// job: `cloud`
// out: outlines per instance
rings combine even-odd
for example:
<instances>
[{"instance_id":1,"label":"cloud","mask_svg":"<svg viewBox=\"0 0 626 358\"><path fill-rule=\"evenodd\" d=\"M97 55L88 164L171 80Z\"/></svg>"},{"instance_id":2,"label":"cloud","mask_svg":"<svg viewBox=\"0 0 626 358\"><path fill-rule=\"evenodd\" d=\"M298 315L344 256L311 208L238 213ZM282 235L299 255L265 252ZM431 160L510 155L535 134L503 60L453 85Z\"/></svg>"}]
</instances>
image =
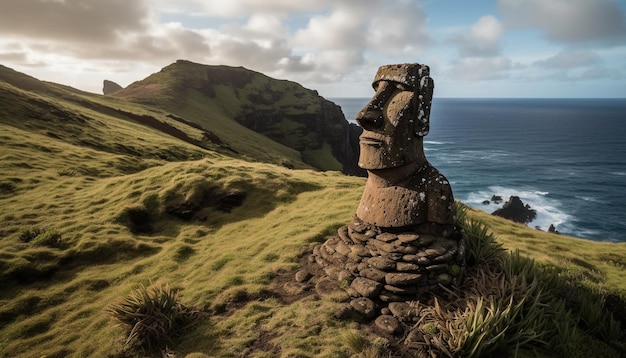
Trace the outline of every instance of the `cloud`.
<instances>
[{"instance_id":1,"label":"cloud","mask_svg":"<svg viewBox=\"0 0 626 358\"><path fill-rule=\"evenodd\" d=\"M364 48L366 32L363 20L357 16L343 8L339 8L325 16L315 16L310 19L306 28L298 30L295 34L294 41L297 47L308 49L330 49L335 50L348 49L348 50Z\"/></svg>"},{"instance_id":2,"label":"cloud","mask_svg":"<svg viewBox=\"0 0 626 358\"><path fill-rule=\"evenodd\" d=\"M467 33L456 35L451 42L457 46L460 57L487 57L498 56L500 53L500 41L503 34L503 26L501 22L493 16L487 15L481 17L476 23L472 25Z\"/></svg>"},{"instance_id":3,"label":"cloud","mask_svg":"<svg viewBox=\"0 0 626 358\"><path fill-rule=\"evenodd\" d=\"M592 51L579 49L566 49L551 57L543 60L533 62L532 66L537 66L547 68L568 69L595 65L601 62L599 56Z\"/></svg>"},{"instance_id":4,"label":"cloud","mask_svg":"<svg viewBox=\"0 0 626 358\"><path fill-rule=\"evenodd\" d=\"M109 44L117 39L123 32L144 31L149 13L147 6L143 1L109 0L105 1L59 0L21 0L19 1L3 1L0 17L0 32L3 36L20 38L29 37L36 37L40 39L63 39L74 42Z\"/></svg>"},{"instance_id":5,"label":"cloud","mask_svg":"<svg viewBox=\"0 0 626 358\"><path fill-rule=\"evenodd\" d=\"M319 11L351 2L353 0L301 0L297 1L289 0L266 0L262 1L254 0L177 0L174 8L172 8L172 0L151 0L158 4L158 7L168 9L173 12L181 11L200 13L207 16L224 17L228 18L239 17L246 17L261 13L286 15L298 12L309 13L313 11ZM373 2L379 2L379 0L360 0L363 5Z\"/></svg>"},{"instance_id":6,"label":"cloud","mask_svg":"<svg viewBox=\"0 0 626 358\"><path fill-rule=\"evenodd\" d=\"M608 42L626 38L626 25L624 13L618 4L612 0L499 0L498 7L506 26L512 28L536 28L542 30L546 38L551 41L565 43L596 42Z\"/></svg>"},{"instance_id":7,"label":"cloud","mask_svg":"<svg viewBox=\"0 0 626 358\"><path fill-rule=\"evenodd\" d=\"M408 1L399 1L390 3L373 10L377 15L373 17L368 26L367 33L367 40L372 49L392 54L416 52L420 52L429 47L432 41L426 29L427 16L423 8L418 4Z\"/></svg>"},{"instance_id":8,"label":"cloud","mask_svg":"<svg viewBox=\"0 0 626 358\"><path fill-rule=\"evenodd\" d=\"M447 73L448 77L452 79L466 81L478 81L495 80L509 78L509 71L517 68L510 59L502 57L493 57L481 58L475 57L473 58L464 58L453 62L451 69Z\"/></svg>"}]
</instances>

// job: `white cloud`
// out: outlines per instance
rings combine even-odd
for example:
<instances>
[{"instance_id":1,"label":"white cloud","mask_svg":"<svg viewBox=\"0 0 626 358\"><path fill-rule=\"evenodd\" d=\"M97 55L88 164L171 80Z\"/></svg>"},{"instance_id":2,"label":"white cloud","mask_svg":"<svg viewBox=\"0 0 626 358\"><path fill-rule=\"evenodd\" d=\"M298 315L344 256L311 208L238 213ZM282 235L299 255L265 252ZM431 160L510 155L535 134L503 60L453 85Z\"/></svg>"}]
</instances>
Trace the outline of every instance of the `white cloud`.
<instances>
[{"instance_id":1,"label":"white cloud","mask_svg":"<svg viewBox=\"0 0 626 358\"><path fill-rule=\"evenodd\" d=\"M455 80L470 81L481 81L502 79L510 77L509 71L516 67L511 60L503 57L493 57L481 58L475 57L473 58L465 58L454 62L451 68L447 73L448 77Z\"/></svg>"},{"instance_id":2,"label":"white cloud","mask_svg":"<svg viewBox=\"0 0 626 358\"><path fill-rule=\"evenodd\" d=\"M377 15L373 17L368 26L367 35L367 40L372 49L393 54L414 51L422 51L430 45L432 41L426 29L427 19L426 13L420 5L409 1L396 1L398 2L390 3L375 10Z\"/></svg>"},{"instance_id":3,"label":"white cloud","mask_svg":"<svg viewBox=\"0 0 626 358\"><path fill-rule=\"evenodd\" d=\"M452 43L458 47L460 57L487 57L498 56L500 53L500 41L503 34L503 26L501 22L492 15L481 16L481 18L467 30L460 34L456 34L453 38Z\"/></svg>"},{"instance_id":4,"label":"white cloud","mask_svg":"<svg viewBox=\"0 0 626 358\"><path fill-rule=\"evenodd\" d=\"M315 16L310 19L306 28L299 30L295 33L294 42L296 46L305 49L328 49L337 50L346 49L350 50L355 49L362 49L365 44L365 29L362 20L345 9L340 8L325 16Z\"/></svg>"},{"instance_id":5,"label":"white cloud","mask_svg":"<svg viewBox=\"0 0 626 358\"><path fill-rule=\"evenodd\" d=\"M471 39L481 44L492 46L497 46L499 42L503 32L503 27L500 21L491 15L487 15L480 18L477 23L472 26L470 31L471 35Z\"/></svg>"},{"instance_id":6,"label":"white cloud","mask_svg":"<svg viewBox=\"0 0 626 358\"><path fill-rule=\"evenodd\" d=\"M587 42L598 42L607 43L611 40L621 40L621 45L626 35L626 23L624 17L624 13L616 1L608 0L499 0L498 8L501 13L506 26L513 28L536 28L542 30L547 39L556 42L568 43Z\"/></svg>"}]
</instances>

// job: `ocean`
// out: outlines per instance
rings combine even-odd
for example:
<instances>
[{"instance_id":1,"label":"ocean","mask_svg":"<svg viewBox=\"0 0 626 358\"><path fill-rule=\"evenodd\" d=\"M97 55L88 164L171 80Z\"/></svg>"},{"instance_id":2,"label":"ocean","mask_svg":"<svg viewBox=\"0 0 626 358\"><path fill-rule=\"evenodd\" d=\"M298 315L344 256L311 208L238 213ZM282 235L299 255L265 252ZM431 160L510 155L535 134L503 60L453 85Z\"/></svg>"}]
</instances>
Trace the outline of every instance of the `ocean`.
<instances>
[{"instance_id":1,"label":"ocean","mask_svg":"<svg viewBox=\"0 0 626 358\"><path fill-rule=\"evenodd\" d=\"M537 211L537 218L527 225L546 231L552 223L559 232L571 236L599 241L626 242L626 99L468 99L434 98L431 113L431 127L424 144L427 159L445 175L451 183L455 197L467 205L491 213L503 204L482 204L494 195L499 195L505 201L514 194ZM329 98L341 107L347 119L353 123L357 112L368 102L369 98Z\"/></svg>"}]
</instances>

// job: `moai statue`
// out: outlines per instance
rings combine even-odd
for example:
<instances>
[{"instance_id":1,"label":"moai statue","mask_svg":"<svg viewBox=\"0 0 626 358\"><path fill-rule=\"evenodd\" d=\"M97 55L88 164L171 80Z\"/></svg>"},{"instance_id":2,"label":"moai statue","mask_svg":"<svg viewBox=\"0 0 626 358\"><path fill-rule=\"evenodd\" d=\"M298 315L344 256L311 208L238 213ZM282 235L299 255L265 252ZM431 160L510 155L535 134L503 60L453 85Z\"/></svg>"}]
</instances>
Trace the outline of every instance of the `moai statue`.
<instances>
[{"instance_id":1,"label":"moai statue","mask_svg":"<svg viewBox=\"0 0 626 358\"><path fill-rule=\"evenodd\" d=\"M401 327L399 321L410 321L414 317L406 317L408 302L418 300L425 302L442 291L441 286L451 286L461 279L465 265L465 235L456 222L454 197L448 180L426 160L423 148L423 137L429 132L429 117L434 85L426 65L416 64L382 65L378 70L373 82L375 93L369 103L357 114L356 120L364 128L360 140L359 166L368 171L368 180L353 222L338 229L338 235L329 238L322 244L315 247L312 256L326 275L316 287L325 287L334 282L348 293L352 300L345 306L369 319L375 318L381 327ZM388 333L398 334L402 328L393 328Z\"/></svg>"},{"instance_id":2,"label":"moai statue","mask_svg":"<svg viewBox=\"0 0 626 358\"><path fill-rule=\"evenodd\" d=\"M360 151L359 166L368 171L368 179L362 199L357 211L357 216L363 221L380 227L393 228L434 224L445 230L455 225L455 204L451 188L447 179L425 159L423 147L423 138L429 131L429 118L434 84L429 75L428 66L418 64L382 65L378 70L373 82L373 87L376 92L370 101L356 116L356 121L364 128L360 140Z\"/></svg>"}]
</instances>

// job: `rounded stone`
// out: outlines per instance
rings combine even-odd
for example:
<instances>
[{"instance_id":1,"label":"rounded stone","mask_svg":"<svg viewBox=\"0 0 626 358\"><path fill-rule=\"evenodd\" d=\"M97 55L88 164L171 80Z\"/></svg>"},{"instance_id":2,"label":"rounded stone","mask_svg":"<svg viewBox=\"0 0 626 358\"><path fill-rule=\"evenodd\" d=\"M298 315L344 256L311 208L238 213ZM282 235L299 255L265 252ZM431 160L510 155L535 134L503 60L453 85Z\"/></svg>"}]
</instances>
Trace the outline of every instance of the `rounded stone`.
<instances>
[{"instance_id":1,"label":"rounded stone","mask_svg":"<svg viewBox=\"0 0 626 358\"><path fill-rule=\"evenodd\" d=\"M369 238L374 238L377 234L376 232L370 229L371 230L367 230L364 235L368 237Z\"/></svg>"},{"instance_id":2,"label":"rounded stone","mask_svg":"<svg viewBox=\"0 0 626 358\"><path fill-rule=\"evenodd\" d=\"M396 262L390 259L385 258L380 256L378 257L373 257L368 260L368 264L377 269L385 271L394 270L396 266Z\"/></svg>"},{"instance_id":3,"label":"rounded stone","mask_svg":"<svg viewBox=\"0 0 626 358\"><path fill-rule=\"evenodd\" d=\"M444 254L447 250L445 247L439 244L434 244L424 251L424 255L430 258L440 256Z\"/></svg>"},{"instance_id":4,"label":"rounded stone","mask_svg":"<svg viewBox=\"0 0 626 358\"><path fill-rule=\"evenodd\" d=\"M348 227L346 226L342 226L344 227L339 228L337 232L340 239L346 244L352 244L353 242L348 233Z\"/></svg>"},{"instance_id":5,"label":"rounded stone","mask_svg":"<svg viewBox=\"0 0 626 358\"><path fill-rule=\"evenodd\" d=\"M362 315L366 318L369 319L374 317L376 313L376 309L375 304L371 299L364 297L360 297L350 301L350 305L354 310Z\"/></svg>"},{"instance_id":6,"label":"rounded stone","mask_svg":"<svg viewBox=\"0 0 626 358\"><path fill-rule=\"evenodd\" d=\"M403 233L396 236L401 243L407 244L411 244L417 241L420 237L418 234L410 233Z\"/></svg>"},{"instance_id":7,"label":"rounded stone","mask_svg":"<svg viewBox=\"0 0 626 358\"><path fill-rule=\"evenodd\" d=\"M416 286L406 286L400 287L389 285L384 285L383 288L388 291L395 294L404 295L413 295L417 293L418 291L418 287Z\"/></svg>"},{"instance_id":8,"label":"rounded stone","mask_svg":"<svg viewBox=\"0 0 626 358\"><path fill-rule=\"evenodd\" d=\"M409 331L405 340L405 343L408 344L422 343L425 342L423 335L424 334L417 329L412 329L414 330Z\"/></svg>"},{"instance_id":9,"label":"rounded stone","mask_svg":"<svg viewBox=\"0 0 626 358\"><path fill-rule=\"evenodd\" d=\"M361 296L366 297L374 297L378 295L382 289L383 284L366 278L360 277L356 277L352 282L351 287L357 291Z\"/></svg>"},{"instance_id":10,"label":"rounded stone","mask_svg":"<svg viewBox=\"0 0 626 358\"><path fill-rule=\"evenodd\" d=\"M403 262L398 262L396 265L396 270L402 272L416 271L420 270L421 267L418 265L413 263Z\"/></svg>"},{"instance_id":11,"label":"rounded stone","mask_svg":"<svg viewBox=\"0 0 626 358\"><path fill-rule=\"evenodd\" d=\"M403 320L412 316L411 308L409 304L405 302L391 302L388 306L393 316L399 318L397 319Z\"/></svg>"},{"instance_id":12,"label":"rounded stone","mask_svg":"<svg viewBox=\"0 0 626 358\"><path fill-rule=\"evenodd\" d=\"M410 300L414 299L414 297L410 297L406 295L397 294L384 289L383 289L378 296L381 301L386 302L401 302Z\"/></svg>"},{"instance_id":13,"label":"rounded stone","mask_svg":"<svg viewBox=\"0 0 626 358\"><path fill-rule=\"evenodd\" d=\"M334 314L334 317L338 319L344 319L349 318L354 311L351 305L347 304L343 304L338 307Z\"/></svg>"},{"instance_id":14,"label":"rounded stone","mask_svg":"<svg viewBox=\"0 0 626 358\"><path fill-rule=\"evenodd\" d=\"M394 241L398 239L398 236L394 234L390 233L383 233L381 234L376 236L376 239L387 243L390 242Z\"/></svg>"},{"instance_id":15,"label":"rounded stone","mask_svg":"<svg viewBox=\"0 0 626 358\"><path fill-rule=\"evenodd\" d=\"M385 276L385 280L387 284L396 286L400 286L413 285L417 283L421 280L422 276L421 274L407 273L387 273Z\"/></svg>"},{"instance_id":16,"label":"rounded stone","mask_svg":"<svg viewBox=\"0 0 626 358\"><path fill-rule=\"evenodd\" d=\"M433 236L429 235L420 235L420 236L417 243L420 246L424 246L429 245L435 241L435 239Z\"/></svg>"},{"instance_id":17,"label":"rounded stone","mask_svg":"<svg viewBox=\"0 0 626 358\"><path fill-rule=\"evenodd\" d=\"M364 246L360 244L355 244L350 246L350 251L351 249L352 253L357 255L361 257L366 257L370 256L369 250Z\"/></svg>"},{"instance_id":18,"label":"rounded stone","mask_svg":"<svg viewBox=\"0 0 626 358\"><path fill-rule=\"evenodd\" d=\"M283 287L284 291L290 295L295 296L299 295L305 292L308 287L307 285L302 283L296 282L288 282L283 285Z\"/></svg>"},{"instance_id":19,"label":"rounded stone","mask_svg":"<svg viewBox=\"0 0 626 358\"><path fill-rule=\"evenodd\" d=\"M397 319L390 315L382 315L377 317L375 321L375 325L383 332L390 335L400 334L403 330L401 324Z\"/></svg>"},{"instance_id":20,"label":"rounded stone","mask_svg":"<svg viewBox=\"0 0 626 358\"><path fill-rule=\"evenodd\" d=\"M337 273L337 278L339 282L344 282L351 283L354 278L354 276L348 271L344 269L344 270L339 271L338 275Z\"/></svg>"},{"instance_id":21,"label":"rounded stone","mask_svg":"<svg viewBox=\"0 0 626 358\"><path fill-rule=\"evenodd\" d=\"M359 271L359 275L366 278L379 282L384 282L385 277L386 273L383 271L373 268L366 268L366 269Z\"/></svg>"},{"instance_id":22,"label":"rounded stone","mask_svg":"<svg viewBox=\"0 0 626 358\"><path fill-rule=\"evenodd\" d=\"M330 296L334 294L341 289L336 281L332 280L328 278L323 278L316 284L315 288L317 293L321 296Z\"/></svg>"},{"instance_id":23,"label":"rounded stone","mask_svg":"<svg viewBox=\"0 0 626 358\"><path fill-rule=\"evenodd\" d=\"M305 269L300 269L302 270L297 271L295 275L295 281L300 283L304 282L308 280L313 276L309 271Z\"/></svg>"},{"instance_id":24,"label":"rounded stone","mask_svg":"<svg viewBox=\"0 0 626 358\"><path fill-rule=\"evenodd\" d=\"M346 257L352 252L349 246L343 242L339 242L334 248L336 252Z\"/></svg>"}]
</instances>

